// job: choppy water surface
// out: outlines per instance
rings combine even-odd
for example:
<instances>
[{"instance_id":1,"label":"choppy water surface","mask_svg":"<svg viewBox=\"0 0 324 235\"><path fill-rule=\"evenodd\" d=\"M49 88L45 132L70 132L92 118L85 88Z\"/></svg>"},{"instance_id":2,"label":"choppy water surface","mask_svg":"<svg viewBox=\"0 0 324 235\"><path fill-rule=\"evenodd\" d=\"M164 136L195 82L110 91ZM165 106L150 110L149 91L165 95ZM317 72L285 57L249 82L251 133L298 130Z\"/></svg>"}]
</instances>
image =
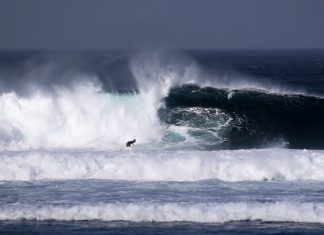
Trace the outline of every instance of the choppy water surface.
<instances>
[{"instance_id":1,"label":"choppy water surface","mask_svg":"<svg viewBox=\"0 0 324 235\"><path fill-rule=\"evenodd\" d=\"M241 52L191 51L178 53L141 53L127 52L119 53L97 52L88 53L0 52L0 234L324 234L324 98L324 55L322 51ZM125 148L125 142L134 138L138 141L133 148Z\"/></svg>"}]
</instances>

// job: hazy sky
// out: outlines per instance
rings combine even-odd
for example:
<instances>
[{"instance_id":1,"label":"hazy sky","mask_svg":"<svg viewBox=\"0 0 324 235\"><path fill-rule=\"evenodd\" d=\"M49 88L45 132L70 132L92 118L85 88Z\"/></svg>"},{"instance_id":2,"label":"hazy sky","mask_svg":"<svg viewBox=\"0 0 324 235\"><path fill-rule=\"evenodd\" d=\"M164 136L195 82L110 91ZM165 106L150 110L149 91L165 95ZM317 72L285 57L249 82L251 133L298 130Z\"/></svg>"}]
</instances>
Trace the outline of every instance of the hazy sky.
<instances>
[{"instance_id":1,"label":"hazy sky","mask_svg":"<svg viewBox=\"0 0 324 235\"><path fill-rule=\"evenodd\" d=\"M0 49L125 49L144 48L149 49L156 48L163 49L186 48L240 48L244 49L263 48L324 48L324 0L158 0L32 0L0 0Z\"/></svg>"}]
</instances>

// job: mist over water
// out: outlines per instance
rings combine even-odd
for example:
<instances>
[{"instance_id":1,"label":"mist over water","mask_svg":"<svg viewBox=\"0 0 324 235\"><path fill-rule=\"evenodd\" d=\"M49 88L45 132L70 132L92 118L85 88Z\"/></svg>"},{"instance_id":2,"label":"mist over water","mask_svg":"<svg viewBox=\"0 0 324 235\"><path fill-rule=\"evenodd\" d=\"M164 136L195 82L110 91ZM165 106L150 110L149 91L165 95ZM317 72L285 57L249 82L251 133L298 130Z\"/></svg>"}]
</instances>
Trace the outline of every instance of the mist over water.
<instances>
[{"instance_id":1,"label":"mist over water","mask_svg":"<svg viewBox=\"0 0 324 235\"><path fill-rule=\"evenodd\" d=\"M226 235L324 235L324 27L324 0L245 1L229 0L204 1L172 0L155 1L141 0L16 1L0 0L0 235L90 235L115 234L122 235L201 235L205 234Z\"/></svg>"},{"instance_id":2,"label":"mist over water","mask_svg":"<svg viewBox=\"0 0 324 235\"><path fill-rule=\"evenodd\" d=\"M113 231L125 228L125 235L136 226L154 226L157 222L162 229L169 228L171 232L177 231L177 226L187 226L191 232L207 228L207 222L214 230L223 227L230 232L245 225L248 232L259 226L275 231L277 227L289 222L293 231L298 226L299 231L323 231L313 223L323 224L324 140L324 54L311 52L244 52L204 51L164 52L0 52L0 169L0 232L7 232L13 225L17 231L25 226L24 221L33 229L32 220L42 224L44 231L52 227L62 231L58 224L81 227L86 223L96 223L95 228L105 225L114 227ZM131 148L125 147L125 142L136 138L136 144Z\"/></svg>"},{"instance_id":3,"label":"mist over water","mask_svg":"<svg viewBox=\"0 0 324 235\"><path fill-rule=\"evenodd\" d=\"M322 98L311 97L312 92L301 92L299 86L284 85L275 78L260 78L237 73L231 67L226 75L223 68L218 72L211 69L199 59L200 54L162 52L138 53L112 53L105 55L99 53L79 54L48 54L38 52L25 55L13 54L10 61L4 53L0 65L0 80L2 92L0 96L0 106L2 111L0 115L0 145L2 149L80 148L121 148L127 140L136 138L138 144L167 148L213 149L260 148L275 146L286 146L296 148L319 148L324 138L323 134L324 102ZM252 64L251 71L260 66ZM305 132L306 128L311 131Z\"/></svg>"}]
</instances>

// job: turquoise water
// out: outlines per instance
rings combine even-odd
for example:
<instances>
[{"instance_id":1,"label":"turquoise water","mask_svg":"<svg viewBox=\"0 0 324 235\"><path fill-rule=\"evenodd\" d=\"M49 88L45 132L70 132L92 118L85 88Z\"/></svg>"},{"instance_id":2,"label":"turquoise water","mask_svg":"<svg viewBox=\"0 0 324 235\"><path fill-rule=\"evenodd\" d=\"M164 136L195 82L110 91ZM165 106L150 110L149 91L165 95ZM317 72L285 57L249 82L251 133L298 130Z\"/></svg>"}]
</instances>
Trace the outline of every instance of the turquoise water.
<instances>
[{"instance_id":1,"label":"turquoise water","mask_svg":"<svg viewBox=\"0 0 324 235\"><path fill-rule=\"evenodd\" d=\"M125 52L121 53L95 52L0 52L0 234L324 234L324 131L323 126L324 108L324 52L312 51L199 51L151 53ZM138 140L133 148L125 148L125 142L134 138Z\"/></svg>"}]
</instances>

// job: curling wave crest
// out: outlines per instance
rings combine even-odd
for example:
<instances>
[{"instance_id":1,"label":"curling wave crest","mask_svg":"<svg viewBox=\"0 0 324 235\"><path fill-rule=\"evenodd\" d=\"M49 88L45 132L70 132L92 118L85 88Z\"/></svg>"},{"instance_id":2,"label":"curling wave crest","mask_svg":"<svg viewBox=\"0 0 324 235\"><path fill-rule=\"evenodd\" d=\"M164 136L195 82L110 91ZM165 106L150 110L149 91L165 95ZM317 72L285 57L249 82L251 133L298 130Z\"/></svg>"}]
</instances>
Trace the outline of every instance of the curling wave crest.
<instances>
[{"instance_id":1,"label":"curling wave crest","mask_svg":"<svg viewBox=\"0 0 324 235\"><path fill-rule=\"evenodd\" d=\"M102 80L96 70L86 72L79 68L73 73L59 69L61 75L52 81L54 74L46 69L49 65L41 64L30 69L35 72L30 74L23 71L17 85L0 91L0 150L53 149L120 149L128 140L136 138L138 144L149 146L178 149L207 150L283 147L302 149L322 149L324 140L324 98L302 94L296 94L283 90L271 89L256 82L241 83L244 79L232 77L229 85L216 76L208 75L193 61L155 54L144 54L130 57L125 69L129 70L130 77L120 84L119 90L108 81ZM0 84L8 80L13 79L9 75L8 79L0 77ZM22 88L29 95L19 92Z\"/></svg>"}]
</instances>

